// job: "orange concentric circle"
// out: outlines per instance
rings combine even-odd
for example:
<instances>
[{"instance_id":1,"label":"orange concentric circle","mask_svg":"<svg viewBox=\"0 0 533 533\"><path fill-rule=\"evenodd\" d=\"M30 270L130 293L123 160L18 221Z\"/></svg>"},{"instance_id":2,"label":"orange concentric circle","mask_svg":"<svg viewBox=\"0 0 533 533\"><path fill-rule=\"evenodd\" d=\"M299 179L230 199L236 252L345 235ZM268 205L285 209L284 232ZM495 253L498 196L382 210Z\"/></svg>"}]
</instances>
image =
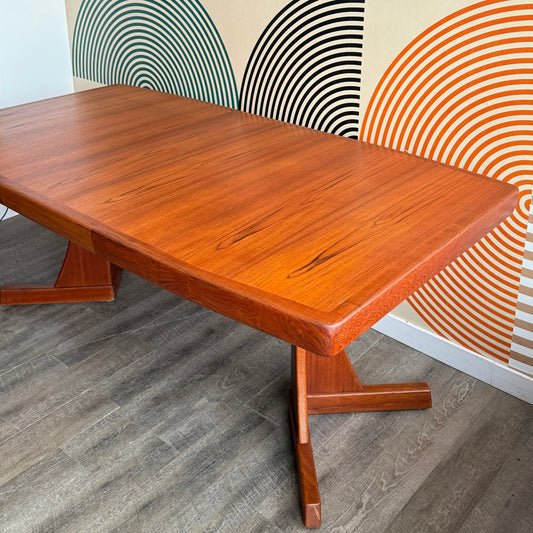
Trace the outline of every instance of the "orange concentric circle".
<instances>
[{"instance_id":1,"label":"orange concentric circle","mask_svg":"<svg viewBox=\"0 0 533 533\"><path fill-rule=\"evenodd\" d=\"M486 0L458 11L432 25L407 46L386 70L370 101L361 128L362 140L409 152L514 184L520 188L520 200L512 215L411 297L408 301L417 312L437 333L481 354L508 361L533 184L533 5L531 1Z\"/></svg>"}]
</instances>

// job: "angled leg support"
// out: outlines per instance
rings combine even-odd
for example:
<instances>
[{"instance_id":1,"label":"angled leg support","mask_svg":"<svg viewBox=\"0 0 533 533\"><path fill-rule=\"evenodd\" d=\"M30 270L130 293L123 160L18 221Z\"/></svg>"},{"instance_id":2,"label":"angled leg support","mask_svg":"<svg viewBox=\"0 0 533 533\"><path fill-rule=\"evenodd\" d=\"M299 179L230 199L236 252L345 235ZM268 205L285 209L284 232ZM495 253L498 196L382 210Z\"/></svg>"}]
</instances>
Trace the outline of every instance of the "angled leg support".
<instances>
[{"instance_id":1,"label":"angled leg support","mask_svg":"<svg viewBox=\"0 0 533 533\"><path fill-rule=\"evenodd\" d=\"M292 387L289 393L289 410L300 486L303 520L307 528L319 528L321 523L321 505L317 478L307 419L308 414L390 410L423 409L431 407L431 395L429 387L426 383L414 383L375 385L361 385L345 351L333 357L323 357L294 346L292 346Z\"/></svg>"},{"instance_id":2,"label":"angled leg support","mask_svg":"<svg viewBox=\"0 0 533 533\"><path fill-rule=\"evenodd\" d=\"M0 304L7 305L57 303L99 301L109 301L113 300L121 278L122 269L86 250L70 242L59 274L54 285L13 285L0 288Z\"/></svg>"}]
</instances>

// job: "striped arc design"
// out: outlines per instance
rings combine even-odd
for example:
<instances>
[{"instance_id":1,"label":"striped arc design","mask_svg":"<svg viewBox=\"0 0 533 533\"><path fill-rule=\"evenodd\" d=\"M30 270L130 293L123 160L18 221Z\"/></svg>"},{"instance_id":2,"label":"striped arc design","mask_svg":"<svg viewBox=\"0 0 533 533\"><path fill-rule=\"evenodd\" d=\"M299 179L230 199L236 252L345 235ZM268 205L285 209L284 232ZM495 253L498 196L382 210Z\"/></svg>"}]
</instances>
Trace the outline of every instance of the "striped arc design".
<instances>
[{"instance_id":1,"label":"striped arc design","mask_svg":"<svg viewBox=\"0 0 533 533\"><path fill-rule=\"evenodd\" d=\"M533 209L532 207L529 218L520 285L509 360L510 367L527 374L533 376Z\"/></svg>"},{"instance_id":2,"label":"striped arc design","mask_svg":"<svg viewBox=\"0 0 533 533\"><path fill-rule=\"evenodd\" d=\"M533 5L531 1L487 0L458 11L431 26L407 46L388 68L375 90L364 117L361 134L363 140L405 151L514 184L520 188L519 204L511 216L412 296L409 301L418 314L439 334L483 355L506 361L509 356L533 181Z\"/></svg>"},{"instance_id":3,"label":"striped arc design","mask_svg":"<svg viewBox=\"0 0 533 533\"><path fill-rule=\"evenodd\" d=\"M242 110L263 116L357 139L359 124L359 109L364 0L343 1L339 0L297 0L291 2L277 14L264 31L254 48L245 71L240 98Z\"/></svg>"},{"instance_id":4,"label":"striped arc design","mask_svg":"<svg viewBox=\"0 0 533 533\"><path fill-rule=\"evenodd\" d=\"M223 43L211 19L200 3L195 0L103 0L84 0L77 15L73 36L72 55L74 76L105 84L122 83L185 96L231 107L238 107L237 90L233 71Z\"/></svg>"}]
</instances>

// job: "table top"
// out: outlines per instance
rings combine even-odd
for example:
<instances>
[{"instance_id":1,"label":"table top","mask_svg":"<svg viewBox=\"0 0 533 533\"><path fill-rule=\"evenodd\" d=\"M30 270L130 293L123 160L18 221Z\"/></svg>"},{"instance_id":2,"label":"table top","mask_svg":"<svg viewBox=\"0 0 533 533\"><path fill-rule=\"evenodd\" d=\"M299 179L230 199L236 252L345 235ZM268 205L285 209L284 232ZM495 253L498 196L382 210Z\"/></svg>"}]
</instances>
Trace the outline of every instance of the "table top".
<instances>
[{"instance_id":1,"label":"table top","mask_svg":"<svg viewBox=\"0 0 533 533\"><path fill-rule=\"evenodd\" d=\"M517 204L518 190L510 185L396 151L177 96L126 86L111 86L0 110L0 202L39 222L76 243L192 301L319 354L334 355L505 218Z\"/></svg>"}]
</instances>

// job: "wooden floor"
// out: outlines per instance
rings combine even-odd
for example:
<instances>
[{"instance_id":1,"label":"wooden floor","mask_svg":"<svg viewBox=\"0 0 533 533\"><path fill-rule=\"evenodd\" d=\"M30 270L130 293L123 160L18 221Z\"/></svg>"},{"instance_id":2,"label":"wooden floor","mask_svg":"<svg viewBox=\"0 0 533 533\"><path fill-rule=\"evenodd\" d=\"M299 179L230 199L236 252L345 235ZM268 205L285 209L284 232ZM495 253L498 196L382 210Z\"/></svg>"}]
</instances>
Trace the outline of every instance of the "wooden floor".
<instances>
[{"instance_id":1,"label":"wooden floor","mask_svg":"<svg viewBox=\"0 0 533 533\"><path fill-rule=\"evenodd\" d=\"M50 531L75 532L121 531L134 532L304 532L299 511L299 498L286 405L289 376L290 346L197 306L126 273L115 303L0 307L0 532ZM348 352L363 382L428 381L432 387L434 407L427 411L313 416L309 418L322 496L324 532L531 532L533 528L533 407L371 330L350 346ZM60 238L19 216L0 223L0 283L54 281L67 244Z\"/></svg>"}]
</instances>

